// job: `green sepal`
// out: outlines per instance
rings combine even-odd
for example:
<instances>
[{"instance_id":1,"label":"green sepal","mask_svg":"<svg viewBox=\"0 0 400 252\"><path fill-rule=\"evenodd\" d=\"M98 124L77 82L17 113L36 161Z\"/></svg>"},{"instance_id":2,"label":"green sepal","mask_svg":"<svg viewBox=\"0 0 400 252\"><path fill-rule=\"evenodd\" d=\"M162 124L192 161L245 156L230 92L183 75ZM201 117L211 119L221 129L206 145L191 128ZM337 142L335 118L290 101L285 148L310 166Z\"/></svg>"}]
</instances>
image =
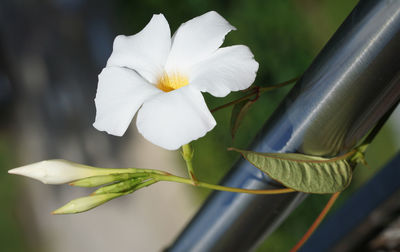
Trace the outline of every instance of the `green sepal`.
<instances>
[{"instance_id":1,"label":"green sepal","mask_svg":"<svg viewBox=\"0 0 400 252\"><path fill-rule=\"evenodd\" d=\"M118 181L122 181L127 180L132 178L145 177L149 176L149 173L123 173L119 174L114 174L99 176L95 176L86 178L71 182L69 185L73 186L86 187L95 187L107 184Z\"/></svg>"},{"instance_id":2,"label":"green sepal","mask_svg":"<svg viewBox=\"0 0 400 252\"><path fill-rule=\"evenodd\" d=\"M270 177L288 187L298 191L309 193L328 194L342 191L350 184L352 177L352 168L345 158L333 158L331 159L313 156L294 153L260 153L232 148L230 149L240 153L251 163Z\"/></svg>"},{"instance_id":3,"label":"green sepal","mask_svg":"<svg viewBox=\"0 0 400 252\"><path fill-rule=\"evenodd\" d=\"M114 193L125 192L131 190L132 190L138 185L148 178L134 178L136 179L131 179L123 181L106 186L100 188L93 192L92 195L101 194Z\"/></svg>"}]
</instances>

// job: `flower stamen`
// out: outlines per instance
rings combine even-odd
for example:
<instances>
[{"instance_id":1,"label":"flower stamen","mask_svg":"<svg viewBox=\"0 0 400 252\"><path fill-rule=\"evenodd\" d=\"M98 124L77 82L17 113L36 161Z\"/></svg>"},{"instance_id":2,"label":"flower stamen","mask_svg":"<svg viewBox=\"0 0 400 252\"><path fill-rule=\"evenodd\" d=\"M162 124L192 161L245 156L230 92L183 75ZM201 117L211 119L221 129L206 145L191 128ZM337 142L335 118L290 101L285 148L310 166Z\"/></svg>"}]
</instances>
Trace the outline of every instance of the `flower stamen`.
<instances>
[{"instance_id":1,"label":"flower stamen","mask_svg":"<svg viewBox=\"0 0 400 252\"><path fill-rule=\"evenodd\" d=\"M179 73L174 73L169 75L165 72L159 79L156 87L165 92L169 92L180 88L185 86L189 84L189 80L185 75L177 74Z\"/></svg>"}]
</instances>

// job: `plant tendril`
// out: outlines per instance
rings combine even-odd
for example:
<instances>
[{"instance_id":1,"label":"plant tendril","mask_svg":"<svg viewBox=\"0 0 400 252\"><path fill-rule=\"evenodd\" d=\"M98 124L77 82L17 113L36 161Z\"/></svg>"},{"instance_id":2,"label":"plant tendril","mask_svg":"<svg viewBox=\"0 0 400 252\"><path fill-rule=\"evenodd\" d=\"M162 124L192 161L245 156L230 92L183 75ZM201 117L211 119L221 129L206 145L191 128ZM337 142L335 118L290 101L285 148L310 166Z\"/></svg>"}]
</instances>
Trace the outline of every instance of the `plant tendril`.
<instances>
[{"instance_id":1,"label":"plant tendril","mask_svg":"<svg viewBox=\"0 0 400 252\"><path fill-rule=\"evenodd\" d=\"M331 197L317 218L300 240L290 251L291 252L295 252L299 250L309 238L318 227L325 217L339 196L341 192L335 192Z\"/></svg>"}]
</instances>

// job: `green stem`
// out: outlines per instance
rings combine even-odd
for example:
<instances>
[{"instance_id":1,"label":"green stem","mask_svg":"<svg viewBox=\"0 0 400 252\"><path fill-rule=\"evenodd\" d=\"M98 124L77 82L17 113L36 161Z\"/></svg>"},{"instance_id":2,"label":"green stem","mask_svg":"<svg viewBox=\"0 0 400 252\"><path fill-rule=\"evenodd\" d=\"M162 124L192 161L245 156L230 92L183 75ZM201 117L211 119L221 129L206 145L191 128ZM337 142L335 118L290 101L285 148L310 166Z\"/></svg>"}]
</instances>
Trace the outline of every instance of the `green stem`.
<instances>
[{"instance_id":1,"label":"green stem","mask_svg":"<svg viewBox=\"0 0 400 252\"><path fill-rule=\"evenodd\" d=\"M156 174L167 175L170 173L162 171L153 169L148 169L130 168L101 168L101 172L105 175L115 174L128 173L152 174Z\"/></svg>"},{"instance_id":2,"label":"green stem","mask_svg":"<svg viewBox=\"0 0 400 252\"><path fill-rule=\"evenodd\" d=\"M244 91L251 91L250 93L244 96L233 101L222 105L211 110L212 113L221 109L234 105L250 98L255 95L260 95L265 92L268 91L269 91L285 86L294 82L298 80L299 78L300 77L296 77L287 81L274 85L266 87L255 88L253 87L246 90Z\"/></svg>"},{"instance_id":3,"label":"green stem","mask_svg":"<svg viewBox=\"0 0 400 252\"><path fill-rule=\"evenodd\" d=\"M193 159L194 151L190 143L182 146L182 156L186 163L187 171L188 169L188 174L191 179L191 181L193 185L197 185L198 181L198 180L195 176L192 160Z\"/></svg>"},{"instance_id":4,"label":"green stem","mask_svg":"<svg viewBox=\"0 0 400 252\"><path fill-rule=\"evenodd\" d=\"M196 185L194 186L216 190L240 193L259 194L280 194L285 193L294 192L296 191L290 188L277 189L265 190L258 190L246 189L231 187L227 187L219 185L209 184L204 182L198 181ZM193 181L189 179L172 175L156 175L152 176L157 180L160 181L167 181L193 185Z\"/></svg>"},{"instance_id":5,"label":"green stem","mask_svg":"<svg viewBox=\"0 0 400 252\"><path fill-rule=\"evenodd\" d=\"M213 113L219 110L236 104L248 99L256 94L257 90L255 93L254 91L252 92L251 93L244 96L233 101L222 105L211 110L209 110ZM259 92L261 92L260 90Z\"/></svg>"}]
</instances>

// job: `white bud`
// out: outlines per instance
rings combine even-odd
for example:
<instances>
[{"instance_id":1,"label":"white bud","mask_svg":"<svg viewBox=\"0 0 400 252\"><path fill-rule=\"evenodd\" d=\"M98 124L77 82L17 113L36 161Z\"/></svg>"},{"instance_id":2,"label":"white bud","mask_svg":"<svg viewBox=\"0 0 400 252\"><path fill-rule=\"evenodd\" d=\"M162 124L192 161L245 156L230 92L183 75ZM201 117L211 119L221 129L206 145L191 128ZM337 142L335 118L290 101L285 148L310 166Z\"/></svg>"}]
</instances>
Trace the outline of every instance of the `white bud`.
<instances>
[{"instance_id":1,"label":"white bud","mask_svg":"<svg viewBox=\"0 0 400 252\"><path fill-rule=\"evenodd\" d=\"M118 173L119 169L107 169L97 168L75 163L69 161L63 160L47 160L20 167L9 170L8 173L20 175L28 177L39 180L45 184L62 184L74 181L80 179L88 177L111 174L112 173Z\"/></svg>"}]
</instances>

